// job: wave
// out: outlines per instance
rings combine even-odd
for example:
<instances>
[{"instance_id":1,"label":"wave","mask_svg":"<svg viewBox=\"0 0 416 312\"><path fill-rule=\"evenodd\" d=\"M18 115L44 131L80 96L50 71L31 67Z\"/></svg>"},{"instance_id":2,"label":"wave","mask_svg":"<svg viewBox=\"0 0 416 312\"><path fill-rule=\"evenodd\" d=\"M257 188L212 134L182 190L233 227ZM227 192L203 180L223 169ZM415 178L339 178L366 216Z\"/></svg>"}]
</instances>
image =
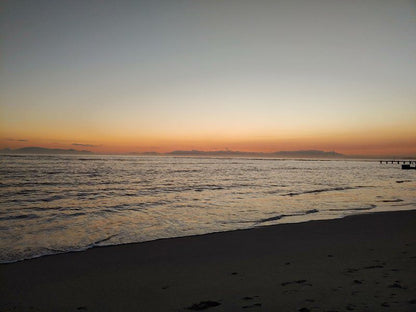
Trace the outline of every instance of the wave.
<instances>
[{"instance_id":1,"label":"wave","mask_svg":"<svg viewBox=\"0 0 416 312\"><path fill-rule=\"evenodd\" d=\"M339 187L327 188L311 190L299 192L293 192L285 194L280 195L282 196L295 196L307 194L321 193L324 192L340 191L364 188L369 186L356 186L354 187Z\"/></svg>"},{"instance_id":2,"label":"wave","mask_svg":"<svg viewBox=\"0 0 416 312\"><path fill-rule=\"evenodd\" d=\"M387 203L392 203L403 202L403 200L401 199L385 199L387 200L382 200L382 202Z\"/></svg>"},{"instance_id":3,"label":"wave","mask_svg":"<svg viewBox=\"0 0 416 312\"><path fill-rule=\"evenodd\" d=\"M39 218L39 216L35 214L24 214L20 215L12 216L0 217L0 221L11 220L28 219L34 219Z\"/></svg>"},{"instance_id":4,"label":"wave","mask_svg":"<svg viewBox=\"0 0 416 312\"><path fill-rule=\"evenodd\" d=\"M86 247L82 247L63 249L57 249L53 248L45 247L32 254L14 254L8 255L6 254L2 255L2 251L0 249L0 255L4 256L0 259L0 264L5 264L14 263L26 260L39 258L41 257L54 255L67 253L84 251L94 247L96 246L84 246Z\"/></svg>"},{"instance_id":5,"label":"wave","mask_svg":"<svg viewBox=\"0 0 416 312\"><path fill-rule=\"evenodd\" d=\"M78 183L72 182L73 183L67 182L59 182L55 181L45 182L36 182L30 181L28 182L20 182L4 184L5 183L0 184L0 187L12 188L19 187L25 187L54 186L58 187L59 186L80 186L86 183L82 183L76 182Z\"/></svg>"},{"instance_id":6,"label":"wave","mask_svg":"<svg viewBox=\"0 0 416 312\"><path fill-rule=\"evenodd\" d=\"M47 202L55 201L56 200L60 200L66 198L66 196L58 195L54 195L49 197L41 199L40 200L40 201Z\"/></svg>"},{"instance_id":7,"label":"wave","mask_svg":"<svg viewBox=\"0 0 416 312\"><path fill-rule=\"evenodd\" d=\"M82 212L76 212L78 213L67 214L66 217L74 217L79 216L86 215L86 213Z\"/></svg>"},{"instance_id":8,"label":"wave","mask_svg":"<svg viewBox=\"0 0 416 312\"><path fill-rule=\"evenodd\" d=\"M13 194L13 196L18 195L22 196L19 198L13 198L4 200L3 203L14 203L14 204L18 203L23 205L29 203L40 203L58 201L64 199L66 199L70 197L69 195L66 196L62 195L55 195L47 197L39 198L24 198L27 197L25 196L31 194L29 193L22 192L15 194Z\"/></svg>"},{"instance_id":9,"label":"wave","mask_svg":"<svg viewBox=\"0 0 416 312\"><path fill-rule=\"evenodd\" d=\"M193 173L202 172L202 170L198 169L179 169L175 170L167 170L166 173L174 173L172 174L181 173Z\"/></svg>"},{"instance_id":10,"label":"wave","mask_svg":"<svg viewBox=\"0 0 416 312\"><path fill-rule=\"evenodd\" d=\"M402 202L404 203L397 204L393 204L390 206L397 207L404 207L406 206L410 207L414 207L416 206L416 202Z\"/></svg>"},{"instance_id":11,"label":"wave","mask_svg":"<svg viewBox=\"0 0 416 312\"><path fill-rule=\"evenodd\" d=\"M220 186L215 186L211 185L213 186L207 186L193 189L195 190L193 191L200 192L206 190L222 190L225 188Z\"/></svg>"},{"instance_id":12,"label":"wave","mask_svg":"<svg viewBox=\"0 0 416 312\"><path fill-rule=\"evenodd\" d=\"M319 212L320 211L316 209L312 209L307 211L291 214L283 214L268 218L258 220L257 222L256 220L256 224L262 223L279 220L285 217L300 216Z\"/></svg>"},{"instance_id":13,"label":"wave","mask_svg":"<svg viewBox=\"0 0 416 312\"><path fill-rule=\"evenodd\" d=\"M105 159L101 158L98 158L92 157L90 158L76 158L77 161L101 161Z\"/></svg>"},{"instance_id":14,"label":"wave","mask_svg":"<svg viewBox=\"0 0 416 312\"><path fill-rule=\"evenodd\" d=\"M244 184L238 185L227 185L209 184L201 185L195 185L173 186L167 186L169 185L161 186L153 186L135 190L131 190L135 193L125 193L124 196L140 196L153 195L167 193L179 193L193 191L197 192L221 190L242 187L248 187ZM109 189L103 189L103 191L114 190L120 191L120 189L114 188Z\"/></svg>"},{"instance_id":15,"label":"wave","mask_svg":"<svg viewBox=\"0 0 416 312\"><path fill-rule=\"evenodd\" d=\"M328 211L362 211L369 210L373 209L377 207L377 205L371 204L369 206L365 207L348 208L331 209L326 210Z\"/></svg>"},{"instance_id":16,"label":"wave","mask_svg":"<svg viewBox=\"0 0 416 312\"><path fill-rule=\"evenodd\" d=\"M94 247L101 243L108 241L114 237L119 236L116 234L114 234L109 236L94 242L87 247L91 248Z\"/></svg>"}]
</instances>

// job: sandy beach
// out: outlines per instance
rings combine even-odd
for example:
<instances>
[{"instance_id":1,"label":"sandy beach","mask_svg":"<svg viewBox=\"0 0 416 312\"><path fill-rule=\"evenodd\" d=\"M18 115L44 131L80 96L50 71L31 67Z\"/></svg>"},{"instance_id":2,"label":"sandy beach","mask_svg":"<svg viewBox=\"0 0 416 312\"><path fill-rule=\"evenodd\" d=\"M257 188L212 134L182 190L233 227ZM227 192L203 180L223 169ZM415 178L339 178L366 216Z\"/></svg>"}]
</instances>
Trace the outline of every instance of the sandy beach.
<instances>
[{"instance_id":1,"label":"sandy beach","mask_svg":"<svg viewBox=\"0 0 416 312\"><path fill-rule=\"evenodd\" d=\"M293 224L286 224L243 230L125 245L96 248L85 251L43 257L0 266L0 311L210 311L416 311L416 210L358 215L341 219Z\"/></svg>"}]
</instances>

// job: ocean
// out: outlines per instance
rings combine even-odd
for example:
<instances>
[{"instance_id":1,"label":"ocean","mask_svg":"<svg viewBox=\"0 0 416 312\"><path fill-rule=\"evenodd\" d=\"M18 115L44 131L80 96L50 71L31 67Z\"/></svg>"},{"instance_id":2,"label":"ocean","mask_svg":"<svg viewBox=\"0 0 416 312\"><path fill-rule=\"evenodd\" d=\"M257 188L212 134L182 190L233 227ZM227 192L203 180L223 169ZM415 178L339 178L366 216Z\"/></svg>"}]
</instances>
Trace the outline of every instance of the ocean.
<instances>
[{"instance_id":1,"label":"ocean","mask_svg":"<svg viewBox=\"0 0 416 312\"><path fill-rule=\"evenodd\" d=\"M113 245L230 230L250 228L275 224L339 218L353 214L383 211L410 210L416 208L416 170L400 170L400 164L381 164L377 161L345 160L300 160L232 158L161 157L127 156L1 155L0 160L0 263L6 263L51 254L83 250L97 246Z\"/></svg>"}]
</instances>

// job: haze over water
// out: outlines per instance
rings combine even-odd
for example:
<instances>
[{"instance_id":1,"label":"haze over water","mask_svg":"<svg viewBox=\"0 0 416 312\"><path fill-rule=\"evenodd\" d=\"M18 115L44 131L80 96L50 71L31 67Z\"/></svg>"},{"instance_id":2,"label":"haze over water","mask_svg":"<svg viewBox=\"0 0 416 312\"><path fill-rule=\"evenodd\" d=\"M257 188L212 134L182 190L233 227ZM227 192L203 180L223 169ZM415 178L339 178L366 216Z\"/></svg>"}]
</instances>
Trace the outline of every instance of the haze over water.
<instances>
[{"instance_id":1,"label":"haze over water","mask_svg":"<svg viewBox=\"0 0 416 312\"><path fill-rule=\"evenodd\" d=\"M255 227L279 223L296 222L320 219L337 218L356 213L413 209L416 202L416 177L413 171L400 170L399 165L380 165L377 161L245 159L114 156L0 156L0 262L7 262L44 255L99 246L152 240L160 238L173 237Z\"/></svg>"}]
</instances>

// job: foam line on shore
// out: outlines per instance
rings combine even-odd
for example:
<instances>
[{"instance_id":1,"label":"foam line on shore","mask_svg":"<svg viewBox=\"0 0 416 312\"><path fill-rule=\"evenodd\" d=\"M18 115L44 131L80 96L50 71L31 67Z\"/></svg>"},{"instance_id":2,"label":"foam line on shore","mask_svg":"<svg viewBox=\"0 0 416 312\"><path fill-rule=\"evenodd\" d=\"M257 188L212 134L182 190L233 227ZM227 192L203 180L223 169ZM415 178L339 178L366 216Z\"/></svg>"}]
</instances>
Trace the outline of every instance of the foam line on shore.
<instances>
[{"instance_id":1,"label":"foam line on shore","mask_svg":"<svg viewBox=\"0 0 416 312\"><path fill-rule=\"evenodd\" d=\"M337 191L352 190L361 188L372 187L370 186L353 186L349 187L340 187L326 188L311 190L300 192L292 192L285 194L280 195L282 196L295 196L307 194L315 194L320 193Z\"/></svg>"}]
</instances>

